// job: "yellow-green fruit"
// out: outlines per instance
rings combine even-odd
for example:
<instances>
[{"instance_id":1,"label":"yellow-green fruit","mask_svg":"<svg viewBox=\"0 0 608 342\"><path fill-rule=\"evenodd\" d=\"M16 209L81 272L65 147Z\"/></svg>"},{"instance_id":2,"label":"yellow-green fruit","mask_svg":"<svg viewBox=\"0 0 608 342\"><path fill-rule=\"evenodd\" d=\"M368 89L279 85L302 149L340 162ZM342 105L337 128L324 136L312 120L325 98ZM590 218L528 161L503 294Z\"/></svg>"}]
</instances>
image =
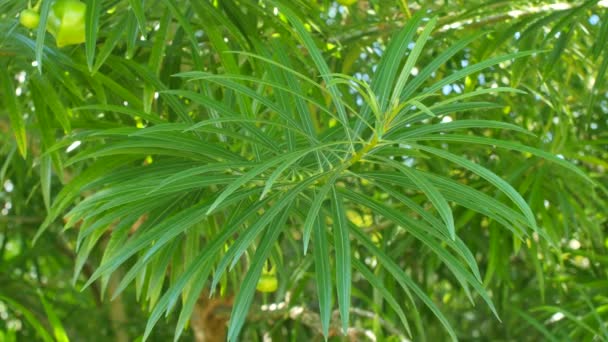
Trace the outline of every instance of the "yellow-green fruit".
<instances>
[{"instance_id":1,"label":"yellow-green fruit","mask_svg":"<svg viewBox=\"0 0 608 342\"><path fill-rule=\"evenodd\" d=\"M371 235L371 239L374 244L378 246L380 246L380 245L382 241L382 234L378 232L373 232Z\"/></svg>"},{"instance_id":2,"label":"yellow-green fruit","mask_svg":"<svg viewBox=\"0 0 608 342\"><path fill-rule=\"evenodd\" d=\"M263 274L260 278L256 287L257 290L261 292L267 293L276 291L278 287L278 280L276 276L277 275Z\"/></svg>"},{"instance_id":3,"label":"yellow-green fruit","mask_svg":"<svg viewBox=\"0 0 608 342\"><path fill-rule=\"evenodd\" d=\"M337 1L340 5L349 6L357 2L357 0L337 0Z\"/></svg>"},{"instance_id":4,"label":"yellow-green fruit","mask_svg":"<svg viewBox=\"0 0 608 342\"><path fill-rule=\"evenodd\" d=\"M85 22L86 4L76 0L58 0L52 5L48 20L47 29L55 38L58 47L83 43L85 40Z\"/></svg>"},{"instance_id":5,"label":"yellow-green fruit","mask_svg":"<svg viewBox=\"0 0 608 342\"><path fill-rule=\"evenodd\" d=\"M20 13L19 20L21 24L22 25L27 28L32 29L36 28L38 26L40 18L38 13L36 11L29 9L25 9Z\"/></svg>"}]
</instances>

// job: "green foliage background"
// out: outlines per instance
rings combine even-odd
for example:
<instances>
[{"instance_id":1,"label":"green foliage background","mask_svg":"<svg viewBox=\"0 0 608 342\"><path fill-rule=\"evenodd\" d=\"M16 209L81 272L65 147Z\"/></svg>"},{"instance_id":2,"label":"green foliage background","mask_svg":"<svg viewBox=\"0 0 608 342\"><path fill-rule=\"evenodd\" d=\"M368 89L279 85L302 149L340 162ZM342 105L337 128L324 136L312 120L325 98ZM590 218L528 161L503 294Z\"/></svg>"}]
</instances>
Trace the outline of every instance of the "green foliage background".
<instances>
[{"instance_id":1,"label":"green foliage background","mask_svg":"<svg viewBox=\"0 0 608 342\"><path fill-rule=\"evenodd\" d=\"M343 329L350 340L427 340L608 341L607 177L608 143L608 14L606 1L360 1L344 6L332 1L272 1L86 0L85 43L60 48L42 26L31 31L19 25L18 14L29 5L23 1L0 1L0 208L0 340L172 340L201 340L191 315L206 304L210 293L225 306L212 315L228 322L222 338L246 341L340 339ZM261 274L275 268L279 290L268 294L255 291ZM40 12L43 23L53 1L41 1Z\"/></svg>"}]
</instances>

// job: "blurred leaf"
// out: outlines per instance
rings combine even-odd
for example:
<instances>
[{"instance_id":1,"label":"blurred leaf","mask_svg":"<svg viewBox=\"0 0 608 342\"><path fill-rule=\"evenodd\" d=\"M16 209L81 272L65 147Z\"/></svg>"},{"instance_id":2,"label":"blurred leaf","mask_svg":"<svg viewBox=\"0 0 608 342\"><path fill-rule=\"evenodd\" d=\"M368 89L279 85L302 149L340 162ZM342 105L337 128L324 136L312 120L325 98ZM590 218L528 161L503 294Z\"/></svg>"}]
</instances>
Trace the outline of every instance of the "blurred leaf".
<instances>
[{"instance_id":1,"label":"blurred leaf","mask_svg":"<svg viewBox=\"0 0 608 342\"><path fill-rule=\"evenodd\" d=\"M15 137L20 154L23 158L27 158L27 138L24 119L21 107L16 94L16 90L9 74L6 66L0 65L0 81L2 85L2 90L4 94L4 101L11 125L12 130Z\"/></svg>"},{"instance_id":2,"label":"blurred leaf","mask_svg":"<svg viewBox=\"0 0 608 342\"><path fill-rule=\"evenodd\" d=\"M50 324L51 324L56 341L61 342L69 342L69 339L62 324L54 310L52 306L47 302L42 293L39 293L39 296Z\"/></svg>"}]
</instances>

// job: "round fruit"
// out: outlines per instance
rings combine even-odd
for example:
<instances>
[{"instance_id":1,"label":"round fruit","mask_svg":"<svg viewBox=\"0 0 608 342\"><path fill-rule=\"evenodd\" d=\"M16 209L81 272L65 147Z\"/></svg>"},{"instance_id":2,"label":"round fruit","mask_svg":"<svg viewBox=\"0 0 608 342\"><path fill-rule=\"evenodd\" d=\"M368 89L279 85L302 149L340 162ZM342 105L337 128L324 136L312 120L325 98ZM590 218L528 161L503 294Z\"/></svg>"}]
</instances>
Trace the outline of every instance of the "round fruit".
<instances>
[{"instance_id":1,"label":"round fruit","mask_svg":"<svg viewBox=\"0 0 608 342\"><path fill-rule=\"evenodd\" d=\"M21 24L22 25L27 28L32 29L36 28L38 26L40 18L39 14L35 11L31 9L25 9L20 13L19 20Z\"/></svg>"},{"instance_id":2,"label":"round fruit","mask_svg":"<svg viewBox=\"0 0 608 342\"><path fill-rule=\"evenodd\" d=\"M58 0L52 5L48 20L47 29L55 38L58 47L83 43L85 40L85 22L86 4L76 0Z\"/></svg>"},{"instance_id":3,"label":"round fruit","mask_svg":"<svg viewBox=\"0 0 608 342\"><path fill-rule=\"evenodd\" d=\"M260 278L256 287L257 290L261 292L267 293L276 291L278 287L278 280L276 276L275 275L263 274Z\"/></svg>"}]
</instances>

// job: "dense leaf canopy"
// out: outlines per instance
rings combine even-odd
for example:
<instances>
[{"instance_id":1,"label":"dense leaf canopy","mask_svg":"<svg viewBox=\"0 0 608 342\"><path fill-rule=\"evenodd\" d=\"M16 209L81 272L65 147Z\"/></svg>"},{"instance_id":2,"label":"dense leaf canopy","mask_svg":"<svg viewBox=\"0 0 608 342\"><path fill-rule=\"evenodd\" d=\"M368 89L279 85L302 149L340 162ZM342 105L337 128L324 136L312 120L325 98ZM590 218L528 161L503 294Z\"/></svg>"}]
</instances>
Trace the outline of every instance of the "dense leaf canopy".
<instances>
[{"instance_id":1,"label":"dense leaf canopy","mask_svg":"<svg viewBox=\"0 0 608 342\"><path fill-rule=\"evenodd\" d=\"M222 341L311 340L440 341L445 340L608 341L608 238L608 162L608 1L506 1L268 0L258 1L104 0L0 1L0 340L91 341L171 340Z\"/></svg>"}]
</instances>

